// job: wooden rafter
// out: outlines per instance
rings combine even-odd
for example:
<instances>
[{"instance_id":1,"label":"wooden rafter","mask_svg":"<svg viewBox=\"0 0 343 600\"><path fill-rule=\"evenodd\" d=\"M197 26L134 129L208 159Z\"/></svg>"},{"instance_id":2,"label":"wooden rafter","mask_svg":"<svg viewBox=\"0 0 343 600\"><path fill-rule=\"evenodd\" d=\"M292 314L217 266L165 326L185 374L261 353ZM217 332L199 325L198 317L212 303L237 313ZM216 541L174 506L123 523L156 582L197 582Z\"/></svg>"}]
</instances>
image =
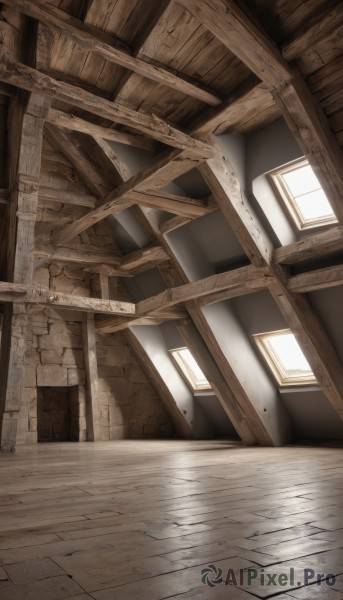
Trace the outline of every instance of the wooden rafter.
<instances>
[{"instance_id":1,"label":"wooden rafter","mask_svg":"<svg viewBox=\"0 0 343 600\"><path fill-rule=\"evenodd\" d=\"M322 389L340 417L343 417L343 368L337 356L336 352L319 320L316 316L305 296L291 293L287 287L285 273L279 265L271 265L269 274L272 278L269 288L278 306L296 335L301 346L320 384ZM218 166L213 170L209 160L204 171L212 170L212 177L206 177L214 195L220 183L219 191L221 195L224 189L222 183L224 174L229 170L231 175L226 181L226 205L235 207L237 196L241 198L245 209L242 215L235 221L235 232L247 254L251 243L258 233L260 247L272 249L272 245L265 232L262 231L259 223L254 221L252 214L249 210L249 203L241 184L232 167L228 167L229 160L222 161L221 173ZM272 259L273 251L264 256L260 251L260 257L269 263ZM230 225L231 208L223 211L223 215L227 218ZM224 194L221 199L221 207L225 201ZM246 214L249 214L249 221L246 220Z\"/></svg>"},{"instance_id":2,"label":"wooden rafter","mask_svg":"<svg viewBox=\"0 0 343 600\"><path fill-rule=\"evenodd\" d=\"M304 293L321 289L343 285L343 265L338 265L325 268L313 270L314 271L303 273L290 277L287 282L287 287L291 292L298 293Z\"/></svg>"},{"instance_id":3,"label":"wooden rafter","mask_svg":"<svg viewBox=\"0 0 343 600\"><path fill-rule=\"evenodd\" d=\"M20 63L13 63L2 56L0 67L0 80L25 90L39 93L44 96L72 105L109 120L130 127L167 145L187 151L189 155L202 159L212 155L214 150L202 142L184 133L156 116L136 111L121 104L113 103L107 100L68 83L59 81L37 70Z\"/></svg>"},{"instance_id":4,"label":"wooden rafter","mask_svg":"<svg viewBox=\"0 0 343 600\"><path fill-rule=\"evenodd\" d=\"M337 141L329 126L326 116L313 96L300 74L284 60L281 52L268 36L258 28L238 6L234 0L204 0L200 3L195 0L180 0L182 5L205 25L220 41L255 73L266 85L273 94L289 127L302 150L315 170L322 186L330 200L338 221L343 223L343 209L341 200L343 193L343 157Z\"/></svg>"},{"instance_id":5,"label":"wooden rafter","mask_svg":"<svg viewBox=\"0 0 343 600\"><path fill-rule=\"evenodd\" d=\"M338 226L309 236L292 244L275 249L273 255L273 264L295 264L304 261L313 259L343 250L343 226Z\"/></svg>"}]
</instances>

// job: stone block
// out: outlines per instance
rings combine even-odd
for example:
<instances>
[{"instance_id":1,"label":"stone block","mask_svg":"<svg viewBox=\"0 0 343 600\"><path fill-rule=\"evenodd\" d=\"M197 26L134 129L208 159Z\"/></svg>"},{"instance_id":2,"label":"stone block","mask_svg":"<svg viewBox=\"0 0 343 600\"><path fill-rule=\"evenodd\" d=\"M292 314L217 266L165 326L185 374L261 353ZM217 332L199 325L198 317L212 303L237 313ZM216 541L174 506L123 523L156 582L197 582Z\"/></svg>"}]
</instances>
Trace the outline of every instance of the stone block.
<instances>
[{"instance_id":1,"label":"stone block","mask_svg":"<svg viewBox=\"0 0 343 600\"><path fill-rule=\"evenodd\" d=\"M67 369L68 375L67 374L68 382L68 386L83 385L85 385L85 371L82 369L73 368L69 368Z\"/></svg>"},{"instance_id":2,"label":"stone block","mask_svg":"<svg viewBox=\"0 0 343 600\"><path fill-rule=\"evenodd\" d=\"M64 365L81 367L82 369L84 363L83 358L83 351L78 349L65 349L63 355L62 364Z\"/></svg>"},{"instance_id":3,"label":"stone block","mask_svg":"<svg viewBox=\"0 0 343 600\"><path fill-rule=\"evenodd\" d=\"M36 388L37 383L36 374L36 366L26 366L25 368L24 383L24 387L27 388Z\"/></svg>"},{"instance_id":4,"label":"stone block","mask_svg":"<svg viewBox=\"0 0 343 600\"><path fill-rule=\"evenodd\" d=\"M68 371L66 368L58 366L39 366L37 369L37 385L43 387L63 387L68 386Z\"/></svg>"},{"instance_id":5,"label":"stone block","mask_svg":"<svg viewBox=\"0 0 343 600\"><path fill-rule=\"evenodd\" d=\"M62 363L62 349L53 349L49 350L43 350L40 352L40 356L41 362L44 366L46 364L61 365Z\"/></svg>"}]
</instances>

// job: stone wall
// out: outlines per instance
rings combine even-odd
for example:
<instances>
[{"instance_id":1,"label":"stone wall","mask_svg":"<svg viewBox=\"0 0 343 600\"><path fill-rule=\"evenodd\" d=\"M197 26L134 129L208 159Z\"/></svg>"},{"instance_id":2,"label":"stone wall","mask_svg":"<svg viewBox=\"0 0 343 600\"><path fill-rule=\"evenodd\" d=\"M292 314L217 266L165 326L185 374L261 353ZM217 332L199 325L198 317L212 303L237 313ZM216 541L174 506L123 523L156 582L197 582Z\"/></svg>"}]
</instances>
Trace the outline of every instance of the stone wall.
<instances>
[{"instance_id":1,"label":"stone wall","mask_svg":"<svg viewBox=\"0 0 343 600\"><path fill-rule=\"evenodd\" d=\"M173 427L164 406L151 386L125 339L124 334L118 333L114 335L98 336L97 341L98 374L99 378L99 394L101 421L101 428L103 439L150 438L173 437Z\"/></svg>"},{"instance_id":2,"label":"stone wall","mask_svg":"<svg viewBox=\"0 0 343 600\"><path fill-rule=\"evenodd\" d=\"M85 375L82 336L82 313L73 311L29 307L28 327L26 333L26 366L17 440L19 444L37 443L37 387L68 387L77 389L80 400L80 440L86 439L87 390L85 403ZM174 433L171 421L164 407L139 366L135 356L126 341L124 334L103 335L97 340L101 436L103 440L128 438L169 437ZM34 284L55 291L84 296L100 296L96 278L80 266L76 268L58 263L37 267L34 273ZM41 185L73 193L87 192L68 160L45 141L43 147ZM38 209L36 228L36 247L50 247L50 234L56 227L65 225L84 215L89 209L77 206L45 202L45 206ZM116 255L120 254L114 242L113 235L106 222L101 222L78 236L69 243L66 251L109 253ZM130 300L121 281L115 278L110 278L111 297L120 300Z\"/></svg>"}]
</instances>

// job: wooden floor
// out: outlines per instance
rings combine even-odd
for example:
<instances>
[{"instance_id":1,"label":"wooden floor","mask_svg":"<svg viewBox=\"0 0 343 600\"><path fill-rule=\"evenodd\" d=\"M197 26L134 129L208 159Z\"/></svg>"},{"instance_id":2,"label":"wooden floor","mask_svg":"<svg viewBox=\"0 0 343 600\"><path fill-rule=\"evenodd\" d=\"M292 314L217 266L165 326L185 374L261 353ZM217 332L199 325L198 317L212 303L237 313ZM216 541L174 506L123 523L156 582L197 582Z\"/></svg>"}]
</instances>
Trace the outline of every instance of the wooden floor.
<instances>
[{"instance_id":1,"label":"wooden floor","mask_svg":"<svg viewBox=\"0 0 343 600\"><path fill-rule=\"evenodd\" d=\"M343 599L343 519L342 449L320 447L248 448L226 442L140 441L127 441L94 444L46 444L19 448L15 456L0 456L0 600L87 600L158 600L166 598L181 600L245 600L275 596L280 600ZM304 569L310 569L323 578L330 574L337 575L335 585L330 587L324 580L319 586L309 570L310 585L304 586ZM279 585L262 585L266 574L289 577L272 580ZM237 578L237 585L224 585L228 572L231 583ZM221 576L223 581L211 587L207 584ZM295 574L295 582L289 582L292 568ZM250 586L247 580L248 574L254 578Z\"/></svg>"}]
</instances>

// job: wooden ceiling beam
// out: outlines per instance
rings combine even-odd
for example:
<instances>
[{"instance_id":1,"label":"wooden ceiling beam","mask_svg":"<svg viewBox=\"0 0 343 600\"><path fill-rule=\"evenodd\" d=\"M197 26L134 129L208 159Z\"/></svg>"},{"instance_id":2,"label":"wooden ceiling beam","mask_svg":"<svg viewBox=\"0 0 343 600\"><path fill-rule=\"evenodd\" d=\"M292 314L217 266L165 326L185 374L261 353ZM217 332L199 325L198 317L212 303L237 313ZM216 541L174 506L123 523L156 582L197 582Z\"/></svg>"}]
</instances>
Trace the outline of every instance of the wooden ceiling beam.
<instances>
[{"instance_id":1,"label":"wooden ceiling beam","mask_svg":"<svg viewBox=\"0 0 343 600\"><path fill-rule=\"evenodd\" d=\"M213 155L213 149L202 142L188 135L156 116L141 112L120 104L112 102L65 82L59 81L37 70L20 63L8 61L2 53L0 65L0 80L25 90L39 93L44 96L66 103L112 121L132 128L167 145L187 151L189 155L203 160Z\"/></svg>"},{"instance_id":2,"label":"wooden ceiling beam","mask_svg":"<svg viewBox=\"0 0 343 600\"><path fill-rule=\"evenodd\" d=\"M234 0L180 0L181 4L206 27L232 52L243 62L264 82L272 93L288 125L300 147L313 167L339 221L343 225L343 206L341 200L343 196L343 156L338 143L329 125L326 116L299 73L285 61L279 49L265 33L260 30L239 7Z\"/></svg>"},{"instance_id":3,"label":"wooden ceiling beam","mask_svg":"<svg viewBox=\"0 0 343 600\"><path fill-rule=\"evenodd\" d=\"M68 226L55 233L53 237L53 241L54 245L63 245L77 235L103 219L117 211L120 212L125 208L135 203L134 199L129 200L128 197L133 191L142 192L154 185L162 187L174 179L179 175L188 171L195 167L197 163L190 160L178 160L183 151L175 150L176 151L166 153L151 161L148 167L139 172L106 196L102 200L95 209Z\"/></svg>"},{"instance_id":4,"label":"wooden ceiling beam","mask_svg":"<svg viewBox=\"0 0 343 600\"><path fill-rule=\"evenodd\" d=\"M104 139L139 148L147 150L153 150L155 146L153 141L143 136L124 133L110 127L101 126L79 117L74 114L51 108L47 115L46 121L51 124L71 131L76 131Z\"/></svg>"},{"instance_id":5,"label":"wooden ceiling beam","mask_svg":"<svg viewBox=\"0 0 343 600\"><path fill-rule=\"evenodd\" d=\"M305 293L338 286L343 285L343 265L336 265L338 266L333 266L299 274L291 277L287 280L287 288L294 293Z\"/></svg>"},{"instance_id":6,"label":"wooden ceiling beam","mask_svg":"<svg viewBox=\"0 0 343 600\"><path fill-rule=\"evenodd\" d=\"M122 270L127 271L134 271L143 265L147 262L152 262L157 263L164 262L169 260L169 256L164 249L160 246L154 246L152 247L140 249L127 255L122 257L120 261L120 265Z\"/></svg>"},{"instance_id":7,"label":"wooden ceiling beam","mask_svg":"<svg viewBox=\"0 0 343 600\"><path fill-rule=\"evenodd\" d=\"M120 315L135 315L135 305L131 303L118 301L102 300L95 298L85 297L52 291L35 286L5 282L0 282L0 302L9 302L25 304L34 304L46 307L52 307L60 309L72 309L84 312L91 312L97 314Z\"/></svg>"},{"instance_id":8,"label":"wooden ceiling beam","mask_svg":"<svg viewBox=\"0 0 343 600\"><path fill-rule=\"evenodd\" d=\"M318 381L321 388L339 416L343 419L343 369L335 350L318 318L304 295L294 294L287 287L286 275L280 265L270 265L268 288L297 339ZM212 169L212 178L207 180L215 196L218 188L218 200L229 225L232 226L231 217L231 207L236 208L237 198L241 198L241 202L245 209L241 214L236 210L235 233L242 245L243 249L248 254L251 242L255 240L256 234L262 237L263 242L262 246L272 250L272 244L249 209L249 202L245 195L239 180L227 158L226 161L227 169L231 176L225 179L225 189L222 183L223 177L223 169L218 172L210 166L212 161L208 161L207 170ZM269 252L267 259L269 263L272 259L273 252ZM225 209L225 199L224 190L226 195L226 203L230 209Z\"/></svg>"},{"instance_id":9,"label":"wooden ceiling beam","mask_svg":"<svg viewBox=\"0 0 343 600\"><path fill-rule=\"evenodd\" d=\"M275 249L273 255L272 264L296 264L300 262L322 257L331 253L340 252L343 250L343 226L334 226L322 232L317 233L289 245L283 246Z\"/></svg>"},{"instance_id":10,"label":"wooden ceiling beam","mask_svg":"<svg viewBox=\"0 0 343 600\"><path fill-rule=\"evenodd\" d=\"M213 106L221 104L221 98L210 89L180 73L176 73L167 69L163 66L154 64L135 57L129 52L118 47L118 40L99 30L73 17L69 14L48 3L37 0L4 0L4 3L32 18L39 21L70 38L84 50L91 52L113 63L130 70L158 83L179 91L191 97Z\"/></svg>"},{"instance_id":11,"label":"wooden ceiling beam","mask_svg":"<svg viewBox=\"0 0 343 600\"><path fill-rule=\"evenodd\" d=\"M149 166L133 177L129 181L125 179L125 182L102 200L98 207L92 212L54 234L54 244L59 245L63 245L79 233L90 227L95 223L118 211L119 213L127 204L126 195L134 191L141 193L151 188L162 188L179 176L189 171L198 166L198 162L189 158L186 152L174 150L157 157L151 161ZM203 128L206 123L206 117L202 117L201 122L196 122L194 126L190 129L193 135L197 135ZM235 94L232 102L235 107L241 106L241 95ZM213 116L211 110L208 114L209 123ZM189 213L185 214L184 211L182 216L189 217ZM142 218L146 224L146 219ZM180 207L177 208L179 213Z\"/></svg>"},{"instance_id":12,"label":"wooden ceiling beam","mask_svg":"<svg viewBox=\"0 0 343 600\"><path fill-rule=\"evenodd\" d=\"M262 443L269 443L270 439L266 433L249 400L244 393L238 392L238 399L232 395L231 384L235 377L217 343L212 354L215 360L219 359L220 367L225 373L225 380L226 386L222 386L216 377L216 389L220 396L221 400L226 406L225 410L230 410L230 416L233 424L244 443L252 443L256 438ZM174 252L145 208L136 206L139 221L154 242L160 244L171 258L171 263L158 267L160 272L169 285L179 285L181 281L189 282ZM198 318L197 327L207 345L213 338L202 312L200 304L195 301L186 303L188 308L191 304L194 311L192 318ZM159 388L162 384L162 391L165 383L154 369L148 374ZM131 342L135 340L129 329L126 333ZM180 306L174 306L168 311L180 310ZM148 355L144 353L145 362L149 361ZM140 358L143 350L140 346ZM246 411L241 408L246 404ZM228 369L231 375L227 378ZM164 307L164 315L166 310Z\"/></svg>"},{"instance_id":13,"label":"wooden ceiling beam","mask_svg":"<svg viewBox=\"0 0 343 600\"><path fill-rule=\"evenodd\" d=\"M172 213L183 217L187 217L192 219L201 217L212 212L216 207L208 203L209 198L203 199L191 199L193 198L179 196L156 190L146 190L145 193L134 191L128 195L128 199L132 200L136 204Z\"/></svg>"},{"instance_id":14,"label":"wooden ceiling beam","mask_svg":"<svg viewBox=\"0 0 343 600\"><path fill-rule=\"evenodd\" d=\"M44 186L40 186L38 191L39 199L39 205L43 207L46 202L51 202L65 204L70 205L81 206L94 209L96 205L97 201L97 197L90 194L71 191L61 190Z\"/></svg>"},{"instance_id":15,"label":"wooden ceiling beam","mask_svg":"<svg viewBox=\"0 0 343 600\"><path fill-rule=\"evenodd\" d=\"M96 322L96 331L100 334L110 334L125 330L132 326L151 325L159 325L165 322L172 321L183 320L189 318L187 311L178 307L172 307L167 311L161 310L142 317L124 318L126 317L113 317L97 319Z\"/></svg>"},{"instance_id":16,"label":"wooden ceiling beam","mask_svg":"<svg viewBox=\"0 0 343 600\"><path fill-rule=\"evenodd\" d=\"M137 316L143 316L153 311L163 310L172 306L192 300L205 297L216 292L224 290L235 289L239 293L241 286L251 286L251 292L255 291L257 285L260 290L261 286L267 287L269 282L270 277L268 268L260 267L255 267L249 264L249 266L222 273L176 287L168 289L155 296L139 302L136 306L136 312Z\"/></svg>"}]
</instances>

